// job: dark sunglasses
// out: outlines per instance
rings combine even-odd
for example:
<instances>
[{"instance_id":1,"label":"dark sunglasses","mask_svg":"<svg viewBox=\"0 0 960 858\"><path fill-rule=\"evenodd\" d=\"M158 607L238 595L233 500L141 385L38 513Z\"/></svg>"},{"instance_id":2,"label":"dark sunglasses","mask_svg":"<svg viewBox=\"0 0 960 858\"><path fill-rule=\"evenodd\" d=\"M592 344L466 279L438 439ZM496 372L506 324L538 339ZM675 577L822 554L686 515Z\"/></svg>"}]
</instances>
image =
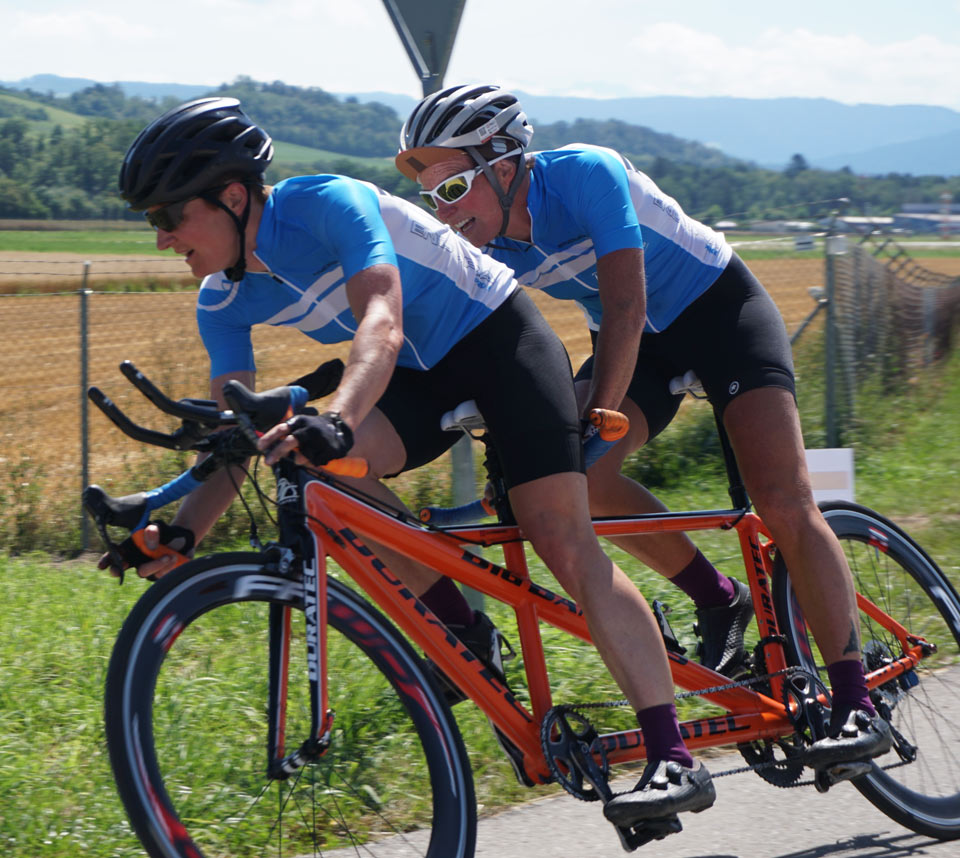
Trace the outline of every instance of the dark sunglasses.
<instances>
[{"instance_id":1,"label":"dark sunglasses","mask_svg":"<svg viewBox=\"0 0 960 858\"><path fill-rule=\"evenodd\" d=\"M180 226L184 217L184 210L187 203L198 198L209 200L229 185L221 185L207 190L197 196L164 205L152 211L145 211L144 216L150 226L157 230L172 232Z\"/></svg>"},{"instance_id":2,"label":"dark sunglasses","mask_svg":"<svg viewBox=\"0 0 960 858\"><path fill-rule=\"evenodd\" d=\"M447 178L432 189L421 190L419 195L425 204L432 210L436 211L441 203L452 203L466 195L471 190L473 182L483 168L478 166L461 172ZM492 165L505 158L518 154L520 150L516 149L490 161L488 164Z\"/></svg>"}]
</instances>

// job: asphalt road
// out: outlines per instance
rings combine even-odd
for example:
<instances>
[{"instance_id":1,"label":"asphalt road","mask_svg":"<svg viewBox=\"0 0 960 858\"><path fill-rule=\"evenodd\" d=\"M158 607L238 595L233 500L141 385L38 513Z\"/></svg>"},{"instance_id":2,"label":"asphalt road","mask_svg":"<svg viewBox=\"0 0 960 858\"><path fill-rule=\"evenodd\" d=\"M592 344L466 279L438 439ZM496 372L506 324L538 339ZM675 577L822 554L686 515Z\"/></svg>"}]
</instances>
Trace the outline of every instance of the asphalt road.
<instances>
[{"instance_id":1,"label":"asphalt road","mask_svg":"<svg viewBox=\"0 0 960 858\"><path fill-rule=\"evenodd\" d=\"M640 858L766 858L899 858L903 856L930 856L934 858L955 858L960 855L960 841L941 842L913 833L879 812L850 784L839 784L823 795L810 786L780 790L750 772L716 779L717 801L711 809L700 814L682 814L683 832L652 842L632 853ZM480 821L476 857L483 858L619 858L626 855L614 830L602 816L599 803L584 803L565 795L533 802ZM736 752L717 756L706 762L712 771L721 771L743 764Z\"/></svg>"},{"instance_id":2,"label":"asphalt road","mask_svg":"<svg viewBox=\"0 0 960 858\"><path fill-rule=\"evenodd\" d=\"M718 799L712 808L699 814L681 814L683 830L660 841L653 841L632 853L625 852L613 827L603 818L599 802L583 803L566 794L537 800L479 820L476 858L622 858L630 853L638 858L854 858L959 858L960 841L943 842L913 833L879 812L851 784L839 784L823 795L812 786L779 789L750 772L715 779ZM372 853L379 858L411 858L421 855L419 833L408 833L399 838L378 843ZM712 772L721 772L744 764L737 751L720 753L705 761ZM331 858L369 854L361 847L359 852L348 849L329 853ZM613 782L614 790L629 789L632 779Z\"/></svg>"}]
</instances>

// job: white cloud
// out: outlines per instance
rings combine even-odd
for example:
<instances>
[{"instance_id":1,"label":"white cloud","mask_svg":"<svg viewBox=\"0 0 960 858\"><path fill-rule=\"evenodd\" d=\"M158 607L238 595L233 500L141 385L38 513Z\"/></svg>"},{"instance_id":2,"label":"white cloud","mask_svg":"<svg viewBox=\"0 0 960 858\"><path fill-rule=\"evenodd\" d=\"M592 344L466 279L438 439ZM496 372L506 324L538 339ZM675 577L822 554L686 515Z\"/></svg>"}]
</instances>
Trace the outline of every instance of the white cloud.
<instances>
[{"instance_id":1,"label":"white cloud","mask_svg":"<svg viewBox=\"0 0 960 858\"><path fill-rule=\"evenodd\" d=\"M815 14L822 4L798 19L796 10L744 2L718 21L708 0L688 0L674 11L661 9L660 18L635 0L590 0L588 15L572 0L555 0L546 16L540 4L501 0L471 0L466 4L446 80L450 83L490 80L531 93L599 97L638 95L727 95L744 97L805 96L852 102L942 104L960 110L960 93L947 71L960 68L960 47L952 9L960 10L960 0L928 0L900 31L895 18L863 17L875 4L845 0L834 16ZM104 80L145 80L215 85L241 75L340 92L382 90L420 95L420 83L380 0L168 0L148 17L129 0L87 0L81 11L62 0L0 1L4 38L0 76L12 80L43 72Z\"/></svg>"},{"instance_id":2,"label":"white cloud","mask_svg":"<svg viewBox=\"0 0 960 858\"><path fill-rule=\"evenodd\" d=\"M769 29L742 43L725 42L714 35L676 24L662 23L652 25L630 41L630 61L621 64L620 73L638 80L637 94L722 95L745 97L799 96L832 98L847 102L898 103L911 102L960 106L955 83L945 70L960 68L960 48L929 35L881 44L871 43L856 35L825 35L801 28L791 30Z\"/></svg>"}]
</instances>

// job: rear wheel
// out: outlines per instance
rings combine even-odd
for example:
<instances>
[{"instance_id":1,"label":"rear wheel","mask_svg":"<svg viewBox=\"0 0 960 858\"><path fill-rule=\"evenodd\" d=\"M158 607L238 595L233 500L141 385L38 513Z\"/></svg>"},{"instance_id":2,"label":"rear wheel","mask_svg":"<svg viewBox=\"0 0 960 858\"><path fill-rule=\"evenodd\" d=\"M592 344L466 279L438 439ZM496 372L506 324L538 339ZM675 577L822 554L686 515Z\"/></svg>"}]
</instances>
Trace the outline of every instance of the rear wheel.
<instances>
[{"instance_id":1,"label":"rear wheel","mask_svg":"<svg viewBox=\"0 0 960 858\"><path fill-rule=\"evenodd\" d=\"M324 756L284 780L267 779L268 612L272 603L294 608L286 730L288 753L309 735L309 708L304 636L296 621L304 603L301 583L273 572L258 554L211 556L186 565L150 587L130 614L115 645L106 683L106 734L117 786L135 830L150 856L302 856L351 854L472 858L476 833L476 809L470 768L456 722L424 671L423 662L389 622L360 596L332 579L328 581L328 682L331 708L335 711L331 746Z\"/></svg>"},{"instance_id":2,"label":"rear wheel","mask_svg":"<svg viewBox=\"0 0 960 858\"><path fill-rule=\"evenodd\" d=\"M912 633L937 646L937 652L923 659L915 670L892 680L872 693L879 710L888 716L902 754L895 750L873 761L871 772L851 782L881 811L913 831L940 839L960 838L960 600L951 584L922 548L894 524L870 510L853 504L834 503L821 505L824 516L839 539L853 575L855 589ZM773 581L773 594L781 631L787 636L790 661L828 680L821 654L808 631L782 560L778 558ZM860 611L861 647L866 670L874 670L903 653L896 636Z\"/></svg>"}]
</instances>

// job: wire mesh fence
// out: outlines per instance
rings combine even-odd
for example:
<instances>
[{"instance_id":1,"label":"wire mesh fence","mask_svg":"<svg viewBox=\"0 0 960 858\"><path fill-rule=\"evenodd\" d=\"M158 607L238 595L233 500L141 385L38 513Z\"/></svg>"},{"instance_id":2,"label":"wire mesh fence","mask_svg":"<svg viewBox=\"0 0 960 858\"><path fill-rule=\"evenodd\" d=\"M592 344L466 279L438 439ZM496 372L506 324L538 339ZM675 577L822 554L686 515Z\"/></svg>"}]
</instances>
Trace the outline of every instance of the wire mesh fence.
<instances>
[{"instance_id":1,"label":"wire mesh fence","mask_svg":"<svg viewBox=\"0 0 960 858\"><path fill-rule=\"evenodd\" d=\"M57 280L70 288L45 291L50 271L21 259L0 266L0 324L5 371L0 379L0 499L0 538L13 550L36 547L70 550L82 541L78 496L86 478L120 494L140 489L144 469L158 482L184 467L182 457L138 445L119 432L98 412L86 413L85 385L98 385L138 422L167 429L173 428L118 372L120 361L131 360L171 396L207 396L207 359L195 323L195 283L185 289L182 260L129 260L59 261ZM798 251L792 238L746 241L737 248L774 298L790 331L817 355L798 383L829 405L832 377L834 419L838 434L856 416L857 390L877 379L890 383L922 368L950 348L960 307L960 256L937 273L894 245L875 240L849 244L842 252L825 253L826 242L819 237L811 250ZM349 345L323 346L290 329L259 326L253 330L260 388L283 384L334 356L345 358ZM590 336L578 306L537 293L534 299L567 347L574 369L590 354ZM123 288L141 288L154 276L158 280L149 291L117 291ZM836 341L831 350L821 346L832 335ZM823 297L832 290L832 303Z\"/></svg>"}]
</instances>

